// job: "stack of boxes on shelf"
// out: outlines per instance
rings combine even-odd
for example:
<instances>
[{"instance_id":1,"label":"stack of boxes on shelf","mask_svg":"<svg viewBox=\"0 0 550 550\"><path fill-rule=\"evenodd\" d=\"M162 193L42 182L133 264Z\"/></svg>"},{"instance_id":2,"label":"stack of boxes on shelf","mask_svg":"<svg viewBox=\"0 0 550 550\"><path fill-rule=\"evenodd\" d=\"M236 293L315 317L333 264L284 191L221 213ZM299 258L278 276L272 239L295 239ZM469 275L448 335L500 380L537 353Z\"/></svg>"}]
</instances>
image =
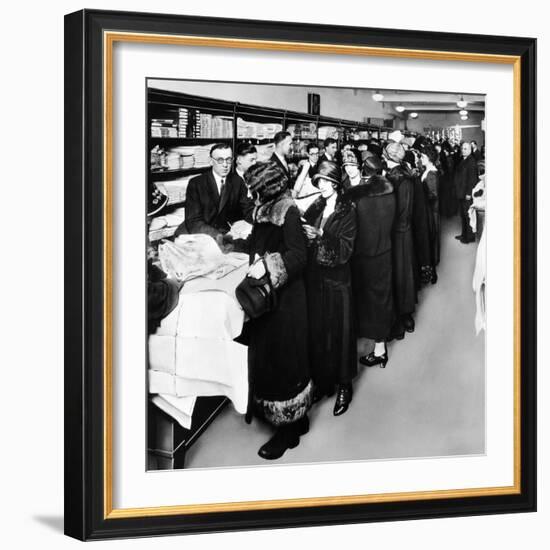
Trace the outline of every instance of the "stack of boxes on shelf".
<instances>
[{"instance_id":1,"label":"stack of boxes on shelf","mask_svg":"<svg viewBox=\"0 0 550 550\"><path fill-rule=\"evenodd\" d=\"M198 138L231 139L233 135L233 126L232 119L229 117L217 115L213 115L208 113L203 113L198 110L195 113L194 121L192 129L192 137Z\"/></svg>"},{"instance_id":2,"label":"stack of boxes on shelf","mask_svg":"<svg viewBox=\"0 0 550 550\"><path fill-rule=\"evenodd\" d=\"M152 118L151 121L151 137L156 138L174 138L178 137L178 125L174 119L168 118Z\"/></svg>"},{"instance_id":3,"label":"stack of boxes on shelf","mask_svg":"<svg viewBox=\"0 0 550 550\"><path fill-rule=\"evenodd\" d=\"M187 108L179 108L178 111L179 118L178 121L178 138L187 138L187 133L189 118L189 112Z\"/></svg>"},{"instance_id":4,"label":"stack of boxes on shelf","mask_svg":"<svg viewBox=\"0 0 550 550\"><path fill-rule=\"evenodd\" d=\"M276 133L282 130L282 125L278 123L262 123L246 121L239 117L237 120L237 138L242 139L273 139Z\"/></svg>"}]
</instances>

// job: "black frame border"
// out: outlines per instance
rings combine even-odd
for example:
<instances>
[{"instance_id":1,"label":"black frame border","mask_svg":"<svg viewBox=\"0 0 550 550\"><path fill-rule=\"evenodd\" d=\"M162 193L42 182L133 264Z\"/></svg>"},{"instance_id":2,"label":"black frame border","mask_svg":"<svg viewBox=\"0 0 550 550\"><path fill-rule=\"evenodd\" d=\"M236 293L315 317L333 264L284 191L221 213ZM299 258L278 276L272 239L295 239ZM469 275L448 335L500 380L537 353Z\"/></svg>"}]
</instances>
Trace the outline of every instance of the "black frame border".
<instances>
[{"instance_id":1,"label":"black frame border","mask_svg":"<svg viewBox=\"0 0 550 550\"><path fill-rule=\"evenodd\" d=\"M340 26L129 12L83 10L65 16L65 421L65 534L81 540L140 537L176 534L309 526L536 511L536 335L537 323L536 280L536 38L527 38ZM521 268L521 321L521 375L520 388L521 410L521 493L513 495L474 497L244 511L111 519L104 519L103 446L103 290L104 230L103 205L103 32L107 30L117 32L132 32L316 43L519 56L521 60Z\"/></svg>"}]
</instances>

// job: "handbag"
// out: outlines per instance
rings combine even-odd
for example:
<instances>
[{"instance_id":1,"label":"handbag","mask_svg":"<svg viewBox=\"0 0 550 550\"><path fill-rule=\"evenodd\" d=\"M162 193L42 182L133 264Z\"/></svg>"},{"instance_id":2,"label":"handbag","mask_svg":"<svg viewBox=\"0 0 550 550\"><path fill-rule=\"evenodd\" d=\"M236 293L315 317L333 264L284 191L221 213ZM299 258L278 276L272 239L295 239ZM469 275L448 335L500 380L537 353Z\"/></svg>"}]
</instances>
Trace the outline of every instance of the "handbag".
<instances>
[{"instance_id":1,"label":"handbag","mask_svg":"<svg viewBox=\"0 0 550 550\"><path fill-rule=\"evenodd\" d=\"M237 287L235 292L237 300L249 318L254 319L259 317L275 309L277 301L275 289L273 288L265 260L262 260L266 269L265 275L259 279L252 278L247 275Z\"/></svg>"}]
</instances>

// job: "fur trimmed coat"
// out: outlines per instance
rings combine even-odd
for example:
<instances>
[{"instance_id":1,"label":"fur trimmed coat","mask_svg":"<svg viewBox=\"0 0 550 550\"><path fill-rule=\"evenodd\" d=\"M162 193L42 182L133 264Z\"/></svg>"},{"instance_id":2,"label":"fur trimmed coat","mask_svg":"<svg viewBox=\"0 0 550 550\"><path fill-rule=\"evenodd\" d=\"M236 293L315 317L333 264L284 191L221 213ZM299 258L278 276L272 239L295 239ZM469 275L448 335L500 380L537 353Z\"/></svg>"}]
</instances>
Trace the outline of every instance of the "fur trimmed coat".
<instances>
[{"instance_id":1,"label":"fur trimmed coat","mask_svg":"<svg viewBox=\"0 0 550 550\"><path fill-rule=\"evenodd\" d=\"M321 394L331 394L338 384L350 384L357 372L356 340L354 326L350 260L353 253L357 229L355 205L340 195L337 200L334 212L328 216L322 225L322 217L326 202L321 196L304 212L304 218L316 228L322 227L323 234L310 243L306 281L306 289L308 305L309 335L309 350L312 378L315 386Z\"/></svg>"},{"instance_id":2,"label":"fur trimmed coat","mask_svg":"<svg viewBox=\"0 0 550 550\"><path fill-rule=\"evenodd\" d=\"M269 202L255 208L252 232L248 241L251 264L256 254L264 258L277 298L275 309L260 317L246 323L246 342L248 346L249 378L251 390L252 412L274 426L284 425L297 421L305 415L311 404L312 385L310 377L307 338L307 308L304 275L307 262L307 240L301 225L299 212L288 192Z\"/></svg>"},{"instance_id":3,"label":"fur trimmed coat","mask_svg":"<svg viewBox=\"0 0 550 550\"><path fill-rule=\"evenodd\" d=\"M393 185L384 177L375 175L347 191L347 195L356 205L358 229L354 253L352 260L353 291L355 307L355 318L358 336L372 339L376 341L383 341L389 338L394 320L392 239L392 232L394 223L396 206Z\"/></svg>"}]
</instances>

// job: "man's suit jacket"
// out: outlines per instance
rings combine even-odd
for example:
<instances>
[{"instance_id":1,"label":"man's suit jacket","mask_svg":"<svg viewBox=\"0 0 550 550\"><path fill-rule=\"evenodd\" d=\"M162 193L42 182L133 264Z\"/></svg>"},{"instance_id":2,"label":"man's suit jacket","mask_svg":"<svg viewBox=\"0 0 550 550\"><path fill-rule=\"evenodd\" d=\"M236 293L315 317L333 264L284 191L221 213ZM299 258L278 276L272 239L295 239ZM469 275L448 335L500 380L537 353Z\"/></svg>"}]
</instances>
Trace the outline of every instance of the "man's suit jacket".
<instances>
[{"instance_id":1,"label":"man's suit jacket","mask_svg":"<svg viewBox=\"0 0 550 550\"><path fill-rule=\"evenodd\" d=\"M471 196L473 187L476 185L479 179L478 174L477 162L473 156L469 154L469 156L460 160L455 168L454 181L456 196L459 200L463 200L467 195Z\"/></svg>"},{"instance_id":2,"label":"man's suit jacket","mask_svg":"<svg viewBox=\"0 0 550 550\"><path fill-rule=\"evenodd\" d=\"M270 158L271 161L276 163L284 172L290 180L290 174L288 169L282 162L276 153L273 153L271 157Z\"/></svg>"},{"instance_id":3,"label":"man's suit jacket","mask_svg":"<svg viewBox=\"0 0 550 550\"><path fill-rule=\"evenodd\" d=\"M246 187L242 179L233 172L227 175L221 197L211 168L207 171L190 180L186 191L185 212L185 221L177 229L174 236L187 232L192 234L201 233L210 235L214 238L229 231L230 225L239 220L252 221L253 201L248 198Z\"/></svg>"}]
</instances>

